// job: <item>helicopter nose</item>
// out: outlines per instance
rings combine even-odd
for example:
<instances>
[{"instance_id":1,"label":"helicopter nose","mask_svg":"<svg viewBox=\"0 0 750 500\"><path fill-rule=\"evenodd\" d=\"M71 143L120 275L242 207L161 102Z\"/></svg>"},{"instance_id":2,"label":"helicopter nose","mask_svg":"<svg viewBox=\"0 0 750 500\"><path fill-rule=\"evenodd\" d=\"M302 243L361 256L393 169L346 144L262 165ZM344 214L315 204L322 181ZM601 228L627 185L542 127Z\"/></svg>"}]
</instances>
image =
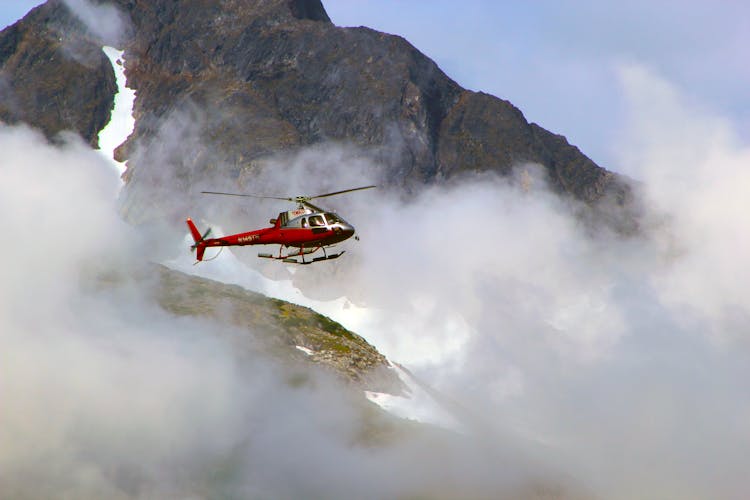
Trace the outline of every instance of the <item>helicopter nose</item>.
<instances>
[{"instance_id":1,"label":"helicopter nose","mask_svg":"<svg viewBox=\"0 0 750 500\"><path fill-rule=\"evenodd\" d=\"M341 233L344 237L348 239L350 237L355 234L355 228L349 224L342 224L341 227Z\"/></svg>"}]
</instances>

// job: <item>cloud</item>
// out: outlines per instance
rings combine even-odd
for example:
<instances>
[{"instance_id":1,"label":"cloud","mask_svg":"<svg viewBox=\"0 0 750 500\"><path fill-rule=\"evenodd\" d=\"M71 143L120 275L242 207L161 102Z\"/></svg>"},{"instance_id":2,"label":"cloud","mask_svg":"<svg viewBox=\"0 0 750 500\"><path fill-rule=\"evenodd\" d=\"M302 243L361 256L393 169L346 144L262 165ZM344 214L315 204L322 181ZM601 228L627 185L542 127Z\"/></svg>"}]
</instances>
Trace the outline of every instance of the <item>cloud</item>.
<instances>
[{"instance_id":1,"label":"cloud","mask_svg":"<svg viewBox=\"0 0 750 500\"><path fill-rule=\"evenodd\" d=\"M750 439L750 401L744 386L748 376L746 235L744 229L747 151L727 121L713 115L642 65L623 65L619 71L630 127L619 150L630 174L642 182L650 213L643 236L624 238L583 228L575 214L581 208L549 192L538 166L518 164L516 178L476 177L446 186L432 186L409 198L375 190L324 200L358 228L362 241L349 243L343 259L291 270L277 263L258 262L251 248L233 252L252 266L273 266L274 273L314 298L348 297L328 305L295 295L293 300L318 304L415 373L464 426L464 435L431 431L407 432L381 445L361 444L362 415L356 402L327 378L301 390L288 387L271 363L256 355L244 364L215 336L216 326L171 317L129 290L94 294L84 278L109 262L130 270L153 240L119 222L110 203L118 184L115 173L74 140L61 149L40 146L40 138L23 129L4 129L1 138L12 167L2 170L0 206L10 233L20 241L55 245L2 246L4 261L14 263L2 288L2 343L15 360L2 366L2 390L15 405L0 407L4 428L1 462L15 492L73 491L125 497L182 495L204 491L244 497L313 496L347 498L363 492L379 497L443 493L486 495L530 489L536 481L607 498L743 498L744 458ZM316 194L380 181L377 165L356 147L328 144L266 159L251 176L214 187L277 195ZM287 204L217 199L201 202L155 170L165 188L159 200L174 212L195 210L199 216L232 232L259 226ZM158 151L170 156L200 132L176 119L163 131ZM164 246L188 256L182 240L163 233ZM200 269L221 266L224 256ZM50 429L46 416L59 415Z\"/></svg>"},{"instance_id":2,"label":"cloud","mask_svg":"<svg viewBox=\"0 0 750 500\"><path fill-rule=\"evenodd\" d=\"M708 112L673 86L642 67L627 66L620 70L631 126L621 163L638 166L631 172L643 183L653 219L644 238L624 239L602 234L592 237L577 224L572 207L541 190L531 195L498 179L433 189L409 203L376 211L377 216L358 224L367 244L359 250L365 279L353 286L367 290L368 305L402 312L375 325L373 341L395 357L410 356L418 374L502 431L527 438L528 452L544 442L547 457L605 498L711 497L742 498L742 454L750 439L744 420L750 410L750 401L742 386L748 375L748 239L744 214L748 213L748 150L733 133L729 122ZM420 353L438 347L438 354Z\"/></svg>"},{"instance_id":3,"label":"cloud","mask_svg":"<svg viewBox=\"0 0 750 500\"><path fill-rule=\"evenodd\" d=\"M642 236L624 238L604 231L594 235L574 215L581 208L548 192L537 166L518 165L516 178L479 177L445 186L431 186L409 199L378 191L357 193L325 201L356 226L362 241L347 243L347 254L337 261L288 271L278 265L279 275L307 294L310 300L290 292L288 298L320 308L367 338L392 359L403 363L436 391L472 436L480 436L494 450L511 450L569 476L599 497L610 498L742 498L744 492L743 455L750 442L750 400L744 386L748 376L748 242L745 227L748 152L727 120L715 115L643 65L623 65L617 70L627 102L628 130L617 150L630 175L641 181L648 208ZM315 193L379 181L374 168L352 150L331 145L289 155L263 172L252 191L272 194ZM251 249L238 249L233 253L255 267L260 266ZM326 304L315 299L341 296L349 300ZM256 205L252 213L276 211Z\"/></svg>"},{"instance_id":4,"label":"cloud","mask_svg":"<svg viewBox=\"0 0 750 500\"><path fill-rule=\"evenodd\" d=\"M115 5L108 3L95 4L88 0L64 0L64 3L70 10L86 27L90 32L101 39L103 44L110 45L121 49L130 28L130 22L120 10Z\"/></svg>"},{"instance_id":5,"label":"cloud","mask_svg":"<svg viewBox=\"0 0 750 500\"><path fill-rule=\"evenodd\" d=\"M287 371L251 347L240 356L226 339L251 336L215 322L171 316L152 302L149 280L133 279L149 271L141 265L151 237L121 222L112 203L120 181L106 160L71 134L61 146L49 146L40 134L23 127L0 127L0 143L6 162L0 172L0 211L7 237L0 249L0 257L6 264L0 289L0 346L5 356L0 368L1 418L0 479L5 494L15 497L136 498L150 497L333 498L394 498L412 495L489 496L568 484L542 462L507 449L508 439L489 446L487 440L385 421L357 394L324 374L311 370L308 383L300 387L286 383Z\"/></svg>"},{"instance_id":6,"label":"cloud","mask_svg":"<svg viewBox=\"0 0 750 500\"><path fill-rule=\"evenodd\" d=\"M743 277L750 276L750 264L744 256L750 248L750 233L744 229L744 215L750 208L746 194L750 188L750 175L746 167L750 158L750 149L738 139L729 121L705 109L648 69L640 66L626 65L620 69L624 89L632 104L630 118L632 132L624 149L628 164L640 165L639 174L646 182L647 192L651 202L660 212L669 214L668 233L656 233L665 251L671 252L667 270L658 274L656 282L663 299L676 311L680 309L693 316L692 321L704 321L706 330L721 338L743 336L750 306Z\"/></svg>"},{"instance_id":7,"label":"cloud","mask_svg":"<svg viewBox=\"0 0 750 500\"><path fill-rule=\"evenodd\" d=\"M102 290L96 281L101 274L133 270L139 238L117 217L112 200L118 187L118 178L100 156L71 136L62 148L47 146L42 136L25 128L0 128L0 140L8 161L0 172L0 205L4 214L3 223L9 237L0 250L6 268L0 294L0 342L6 355L0 371L0 390L3 394L0 464L4 492L13 496L85 496L130 497L163 487L174 487L180 475L206 463L205 455L227 446L225 429L238 424L236 408L227 404L239 388L229 352L216 339L203 335L199 324L178 321L139 298L138 290ZM211 440L199 436L214 435Z\"/></svg>"}]
</instances>

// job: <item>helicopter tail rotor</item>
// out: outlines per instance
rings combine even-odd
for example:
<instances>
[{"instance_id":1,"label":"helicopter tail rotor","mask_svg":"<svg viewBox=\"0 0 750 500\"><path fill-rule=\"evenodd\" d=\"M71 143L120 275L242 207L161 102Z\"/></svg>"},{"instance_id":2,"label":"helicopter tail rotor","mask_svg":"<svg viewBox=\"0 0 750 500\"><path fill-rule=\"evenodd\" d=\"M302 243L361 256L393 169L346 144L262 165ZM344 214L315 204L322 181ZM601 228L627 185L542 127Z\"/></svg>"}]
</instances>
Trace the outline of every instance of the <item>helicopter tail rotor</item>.
<instances>
[{"instance_id":1,"label":"helicopter tail rotor","mask_svg":"<svg viewBox=\"0 0 750 500\"><path fill-rule=\"evenodd\" d=\"M201 235L194 223L189 217L186 221L194 241L194 244L190 247L192 252L197 249L197 261L202 261L204 254L206 246L204 240L207 238L211 231L211 228L209 228Z\"/></svg>"}]
</instances>

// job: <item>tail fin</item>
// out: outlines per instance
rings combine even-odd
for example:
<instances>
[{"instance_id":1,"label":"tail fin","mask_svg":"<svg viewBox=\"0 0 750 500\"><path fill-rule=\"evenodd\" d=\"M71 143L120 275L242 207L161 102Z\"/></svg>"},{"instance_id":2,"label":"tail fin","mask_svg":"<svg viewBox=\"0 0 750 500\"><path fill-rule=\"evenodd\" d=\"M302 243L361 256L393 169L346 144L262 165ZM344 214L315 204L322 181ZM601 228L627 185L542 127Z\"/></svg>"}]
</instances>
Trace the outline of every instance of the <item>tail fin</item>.
<instances>
[{"instance_id":1,"label":"tail fin","mask_svg":"<svg viewBox=\"0 0 750 500\"><path fill-rule=\"evenodd\" d=\"M192 236L195 243L191 246L191 250L197 249L197 261L202 261L204 256L205 248L204 240L210 231L210 227L203 236L202 236L193 222L189 217L186 221Z\"/></svg>"}]
</instances>

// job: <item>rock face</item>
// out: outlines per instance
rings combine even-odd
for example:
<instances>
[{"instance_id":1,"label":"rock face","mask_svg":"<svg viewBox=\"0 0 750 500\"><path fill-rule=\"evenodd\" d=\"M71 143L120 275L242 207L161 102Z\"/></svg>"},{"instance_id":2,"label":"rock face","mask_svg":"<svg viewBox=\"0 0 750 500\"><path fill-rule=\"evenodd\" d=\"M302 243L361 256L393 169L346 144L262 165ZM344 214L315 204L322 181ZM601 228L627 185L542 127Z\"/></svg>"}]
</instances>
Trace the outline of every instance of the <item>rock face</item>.
<instances>
[{"instance_id":1,"label":"rock face","mask_svg":"<svg viewBox=\"0 0 750 500\"><path fill-rule=\"evenodd\" d=\"M101 286L115 287L131 281L151 296L153 302L174 315L204 318L214 324L235 327L239 335L229 339L238 351L261 348L283 362L291 361L292 367L308 362L325 367L344 380L364 389L400 394L403 386L385 357L363 338L334 321L307 308L245 290L240 287L184 274L160 265L149 265L145 270L125 276L102 276Z\"/></svg>"},{"instance_id":2,"label":"rock face","mask_svg":"<svg viewBox=\"0 0 750 500\"><path fill-rule=\"evenodd\" d=\"M116 89L115 76L109 60L101 50L102 43L88 35L84 27L60 1L54 1L33 10L24 19L0 33L0 120L9 123L23 122L39 128L52 140L60 131L71 130L79 133L86 142L96 147L98 132L108 123Z\"/></svg>"},{"instance_id":3,"label":"rock face","mask_svg":"<svg viewBox=\"0 0 750 500\"><path fill-rule=\"evenodd\" d=\"M118 152L120 159L129 159L128 190L144 195L164 178L176 179L183 189L217 179L248 180L270 155L328 141L353 143L381 166L381 183L416 190L422 186L476 172L509 173L514 165L530 162L542 164L554 189L593 206L605 197L625 208L632 194L626 181L595 164L564 138L526 121L522 113L506 100L463 89L403 38L364 28L340 28L333 25L319 0L238 0L218 2L203 0L111 0L133 25L124 41L128 85L137 90L135 132ZM92 143L96 128L107 122L114 78L103 56L94 57L95 38L70 16L58 0L52 0L0 35L0 61L5 93L16 97L17 106L0 108L4 121L27 121L50 133L69 126ZM58 33L79 41L95 66L80 65L74 60L55 59L59 71L80 72L83 85L48 84L49 66L40 61L59 51ZM165 151L159 131L166 118L177 112L187 113L200 138ZM66 96L49 110L50 94Z\"/></svg>"}]
</instances>

